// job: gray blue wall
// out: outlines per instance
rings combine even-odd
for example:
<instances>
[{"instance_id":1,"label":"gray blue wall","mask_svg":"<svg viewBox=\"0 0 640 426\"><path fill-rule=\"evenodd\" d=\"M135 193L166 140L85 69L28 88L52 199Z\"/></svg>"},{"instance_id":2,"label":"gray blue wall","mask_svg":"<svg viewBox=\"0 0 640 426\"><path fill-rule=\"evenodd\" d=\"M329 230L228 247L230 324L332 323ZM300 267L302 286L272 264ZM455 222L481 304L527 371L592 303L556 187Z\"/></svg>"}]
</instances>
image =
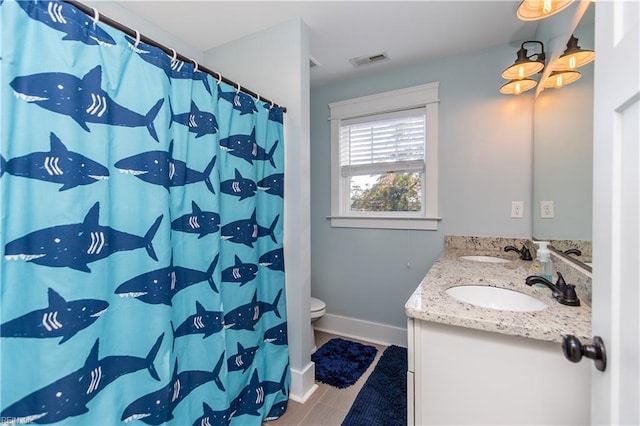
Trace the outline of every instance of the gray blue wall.
<instances>
[{"instance_id":1,"label":"gray blue wall","mask_svg":"<svg viewBox=\"0 0 640 426\"><path fill-rule=\"evenodd\" d=\"M416 64L394 71L364 74L360 77L311 88L311 294L327 302L327 313L399 327L406 327L404 304L443 249L445 235L463 235L531 237L530 202L532 198L532 91L518 97L499 94L498 89L504 82L500 76L503 69L513 63L518 46L502 45L469 54ZM333 228L326 218L330 213L330 130L328 103L436 81L440 83L439 129L440 149L439 211L442 218L439 231L386 230ZM510 218L511 200L525 200L525 219Z\"/></svg>"},{"instance_id":2,"label":"gray blue wall","mask_svg":"<svg viewBox=\"0 0 640 426\"><path fill-rule=\"evenodd\" d=\"M594 62L578 69L582 76L579 80L559 90L549 89L542 92L535 101L534 112L534 206L533 236L538 239L575 240L592 240L593 125L593 90ZM579 45L584 49L594 49L594 31L593 20L577 27L573 34L579 39ZM554 219L540 219L539 203L543 200L554 201ZM537 37L543 41L543 36Z\"/></svg>"}]
</instances>

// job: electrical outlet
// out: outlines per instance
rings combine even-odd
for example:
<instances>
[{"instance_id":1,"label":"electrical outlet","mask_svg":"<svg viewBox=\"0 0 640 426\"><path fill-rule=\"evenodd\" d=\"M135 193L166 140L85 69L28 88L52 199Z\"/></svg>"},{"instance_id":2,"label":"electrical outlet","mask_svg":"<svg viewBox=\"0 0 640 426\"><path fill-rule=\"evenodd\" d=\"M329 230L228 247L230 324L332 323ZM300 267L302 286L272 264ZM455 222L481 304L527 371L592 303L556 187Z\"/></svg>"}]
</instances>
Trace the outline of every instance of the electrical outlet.
<instances>
[{"instance_id":1,"label":"electrical outlet","mask_svg":"<svg viewBox=\"0 0 640 426\"><path fill-rule=\"evenodd\" d=\"M514 218L523 218L524 216L524 201L512 201L511 208L511 217Z\"/></svg>"},{"instance_id":2,"label":"electrical outlet","mask_svg":"<svg viewBox=\"0 0 640 426\"><path fill-rule=\"evenodd\" d=\"M552 201L541 201L540 204L540 217L543 218L554 218L554 202Z\"/></svg>"}]
</instances>

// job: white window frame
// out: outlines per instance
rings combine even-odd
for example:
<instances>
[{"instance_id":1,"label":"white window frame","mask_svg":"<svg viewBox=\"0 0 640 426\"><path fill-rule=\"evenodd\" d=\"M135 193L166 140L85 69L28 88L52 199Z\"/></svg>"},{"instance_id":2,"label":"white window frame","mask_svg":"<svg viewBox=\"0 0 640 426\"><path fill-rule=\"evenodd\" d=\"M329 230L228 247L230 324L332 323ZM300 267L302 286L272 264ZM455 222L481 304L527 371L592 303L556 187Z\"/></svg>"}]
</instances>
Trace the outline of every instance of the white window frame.
<instances>
[{"instance_id":1,"label":"white window frame","mask_svg":"<svg viewBox=\"0 0 640 426\"><path fill-rule=\"evenodd\" d=\"M331 214L330 218L332 227L399 229L436 230L441 219L438 215L438 108L439 101L438 94L439 83L437 82L337 102L329 103L331 127ZM349 180L341 177L340 158L340 129L342 121L417 108L425 108L425 164L422 212L351 212L345 191L350 191L349 185L344 182Z\"/></svg>"}]
</instances>

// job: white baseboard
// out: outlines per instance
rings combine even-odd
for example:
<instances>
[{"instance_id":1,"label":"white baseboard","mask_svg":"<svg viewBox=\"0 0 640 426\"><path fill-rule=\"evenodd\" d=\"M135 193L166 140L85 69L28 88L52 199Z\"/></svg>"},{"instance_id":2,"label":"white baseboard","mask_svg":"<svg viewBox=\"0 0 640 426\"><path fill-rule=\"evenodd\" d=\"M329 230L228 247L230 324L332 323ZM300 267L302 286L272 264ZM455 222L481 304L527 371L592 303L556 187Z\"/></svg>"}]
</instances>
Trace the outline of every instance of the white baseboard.
<instances>
[{"instance_id":1,"label":"white baseboard","mask_svg":"<svg viewBox=\"0 0 640 426\"><path fill-rule=\"evenodd\" d=\"M305 371L298 371L292 368L290 371L291 375L291 387L289 395L289 398L300 403L305 403L312 395L319 386L315 383L315 363L309 362L304 370Z\"/></svg>"},{"instance_id":2,"label":"white baseboard","mask_svg":"<svg viewBox=\"0 0 640 426\"><path fill-rule=\"evenodd\" d=\"M321 331L370 342L388 346L393 345L407 347L407 332L406 328L395 327L383 324L330 314L326 315L313 324L315 329Z\"/></svg>"}]
</instances>

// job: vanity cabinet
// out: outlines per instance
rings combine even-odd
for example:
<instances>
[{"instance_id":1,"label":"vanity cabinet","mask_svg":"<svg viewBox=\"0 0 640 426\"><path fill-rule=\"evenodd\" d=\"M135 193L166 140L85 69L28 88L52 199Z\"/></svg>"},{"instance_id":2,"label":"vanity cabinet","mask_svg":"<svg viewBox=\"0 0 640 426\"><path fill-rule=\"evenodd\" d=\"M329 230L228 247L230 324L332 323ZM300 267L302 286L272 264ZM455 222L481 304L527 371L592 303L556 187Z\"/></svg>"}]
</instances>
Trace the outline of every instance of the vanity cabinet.
<instances>
[{"instance_id":1,"label":"vanity cabinet","mask_svg":"<svg viewBox=\"0 0 640 426\"><path fill-rule=\"evenodd\" d=\"M410 425L458 425L462 424L507 425L590 425L590 370L592 363L584 362L577 364L570 363L563 357L560 343L498 333L409 318L408 323L408 421Z\"/></svg>"}]
</instances>

